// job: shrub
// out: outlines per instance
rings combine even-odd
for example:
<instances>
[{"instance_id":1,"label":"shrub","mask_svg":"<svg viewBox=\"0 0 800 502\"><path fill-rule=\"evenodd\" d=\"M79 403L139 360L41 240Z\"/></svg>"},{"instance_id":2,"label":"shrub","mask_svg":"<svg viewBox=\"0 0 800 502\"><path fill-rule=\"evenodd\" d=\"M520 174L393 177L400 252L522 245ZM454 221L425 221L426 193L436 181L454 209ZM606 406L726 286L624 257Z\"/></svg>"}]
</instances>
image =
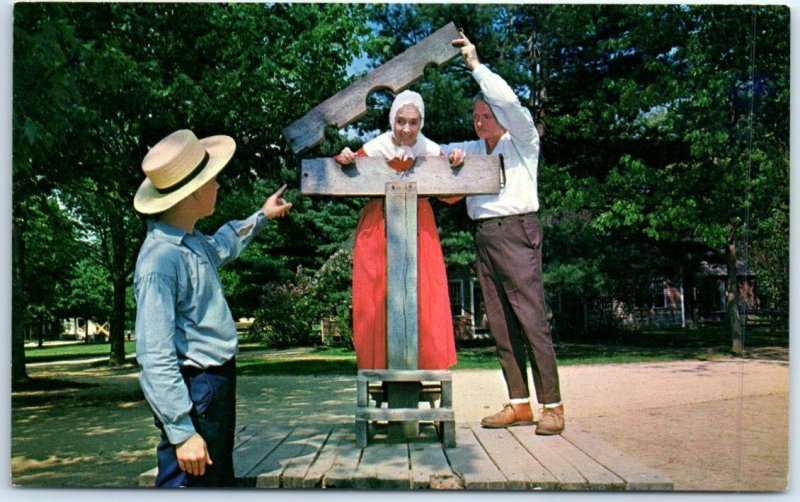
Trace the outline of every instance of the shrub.
<instances>
[{"instance_id":1,"label":"shrub","mask_svg":"<svg viewBox=\"0 0 800 502\"><path fill-rule=\"evenodd\" d=\"M296 279L281 284L271 283L264 287L260 309L255 312L255 321L250 332L267 346L274 347L316 344L319 340L315 328L323 318L333 318L342 340L347 345L352 346L351 311L352 296L351 287L352 265L352 253L347 249L341 249L330 257L318 271L310 273L299 267L296 273Z\"/></svg>"}]
</instances>

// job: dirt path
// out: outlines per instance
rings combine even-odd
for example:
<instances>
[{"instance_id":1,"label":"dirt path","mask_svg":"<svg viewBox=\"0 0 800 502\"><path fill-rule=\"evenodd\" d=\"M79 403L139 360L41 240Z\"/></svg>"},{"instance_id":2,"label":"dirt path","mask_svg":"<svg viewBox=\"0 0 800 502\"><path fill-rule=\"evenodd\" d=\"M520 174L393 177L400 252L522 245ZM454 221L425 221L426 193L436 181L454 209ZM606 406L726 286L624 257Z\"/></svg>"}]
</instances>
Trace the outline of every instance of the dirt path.
<instances>
[{"instance_id":1,"label":"dirt path","mask_svg":"<svg viewBox=\"0 0 800 502\"><path fill-rule=\"evenodd\" d=\"M568 428L578 426L672 478L678 491L784 491L788 484L789 361L725 360L607 365L565 366L560 371ZM57 377L86 383L113 382L113 392L108 393L107 386L52 392L46 401L35 395L16 397L18 405L12 415L12 468L14 484L29 486L131 486L139 473L152 467L156 437L146 405L139 399L135 373L108 374L108 370L72 370L61 367ZM352 422L356 384L351 376L244 376L239 378L239 423ZM500 407L506 396L500 370L460 370L454 372L454 400L457 421L476 421ZM44 375L47 369L37 367L33 372Z\"/></svg>"},{"instance_id":2,"label":"dirt path","mask_svg":"<svg viewBox=\"0 0 800 502\"><path fill-rule=\"evenodd\" d=\"M673 479L677 490L726 491L781 491L787 488L788 462L789 370L787 362L749 361L731 361L579 366L569 366L561 368L562 391L568 422L577 425ZM498 388L502 387L502 377L498 373L457 375L454 384L456 396L470 397L457 415L460 420L476 420L497 406Z\"/></svg>"}]
</instances>

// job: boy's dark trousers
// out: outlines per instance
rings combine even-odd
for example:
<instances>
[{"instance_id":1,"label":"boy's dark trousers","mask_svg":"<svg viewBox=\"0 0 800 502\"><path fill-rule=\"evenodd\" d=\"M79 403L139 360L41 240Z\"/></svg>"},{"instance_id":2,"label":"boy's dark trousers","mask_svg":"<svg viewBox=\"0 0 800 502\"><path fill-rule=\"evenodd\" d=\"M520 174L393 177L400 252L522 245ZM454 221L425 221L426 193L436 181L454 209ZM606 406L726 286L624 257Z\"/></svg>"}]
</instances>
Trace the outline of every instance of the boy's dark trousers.
<instances>
[{"instance_id":1,"label":"boy's dark trousers","mask_svg":"<svg viewBox=\"0 0 800 502\"><path fill-rule=\"evenodd\" d=\"M160 420L155 419L155 424L161 431L161 440L157 448L158 470L156 481L156 487L229 487L234 485L233 454L235 423L235 396L236 382L235 361L233 359L221 366L204 369L182 368L181 372L193 404L191 419L196 430L205 440L213 465L207 465L205 475L201 476L193 476L181 470L177 460L175 447L168 440Z\"/></svg>"}]
</instances>

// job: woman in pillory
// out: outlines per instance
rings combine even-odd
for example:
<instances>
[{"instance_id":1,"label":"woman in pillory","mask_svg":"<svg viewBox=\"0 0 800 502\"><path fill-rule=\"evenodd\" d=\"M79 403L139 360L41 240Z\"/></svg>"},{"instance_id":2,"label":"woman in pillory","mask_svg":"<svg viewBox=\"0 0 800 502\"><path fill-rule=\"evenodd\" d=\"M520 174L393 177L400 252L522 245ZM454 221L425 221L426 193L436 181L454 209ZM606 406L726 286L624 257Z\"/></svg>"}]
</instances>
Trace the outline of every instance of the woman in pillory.
<instances>
[{"instance_id":1,"label":"woman in pillory","mask_svg":"<svg viewBox=\"0 0 800 502\"><path fill-rule=\"evenodd\" d=\"M387 369L386 346L386 242L384 204L383 198L372 198L363 209L357 223L353 256L353 330L358 369ZM418 198L418 368L423 369L446 369L456 363L456 357L447 281L442 251L432 208L427 198ZM366 143L355 153L346 147L335 159L342 165L353 163L356 157L380 157L386 160L389 167L397 171L409 170L418 156L443 156L439 145L429 140L420 132L424 123L424 102L417 92L405 91L396 96L390 111L391 130ZM440 199L449 203L455 202L459 197Z\"/></svg>"}]
</instances>

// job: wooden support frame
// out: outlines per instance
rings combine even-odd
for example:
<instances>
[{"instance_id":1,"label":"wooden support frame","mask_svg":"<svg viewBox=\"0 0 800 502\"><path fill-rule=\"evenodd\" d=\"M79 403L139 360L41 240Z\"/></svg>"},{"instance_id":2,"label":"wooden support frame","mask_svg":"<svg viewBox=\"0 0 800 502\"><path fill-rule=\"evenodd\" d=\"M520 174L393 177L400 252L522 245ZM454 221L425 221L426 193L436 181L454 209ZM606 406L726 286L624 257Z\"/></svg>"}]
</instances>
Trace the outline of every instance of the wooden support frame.
<instances>
[{"instance_id":1,"label":"wooden support frame","mask_svg":"<svg viewBox=\"0 0 800 502\"><path fill-rule=\"evenodd\" d=\"M452 396L452 374L450 370L359 370L357 378L357 403L355 420L356 446L364 449L369 443L369 423L376 421L388 421L390 426L388 439L393 442L401 442L410 437L416 437L400 426L395 428L395 435L392 434L392 424L402 424L413 423L418 430L420 421L431 421L438 424L438 431L442 445L446 448L456 448L456 432ZM442 390L441 402L439 408L418 408L416 400L412 405L399 407L375 408L369 406L369 382L387 382L390 386L405 384L417 388L420 382L439 382Z\"/></svg>"},{"instance_id":2,"label":"wooden support frame","mask_svg":"<svg viewBox=\"0 0 800 502\"><path fill-rule=\"evenodd\" d=\"M354 166L342 166L329 158L306 159L302 161L300 186L302 194L342 196L385 196L387 247L387 370L358 370L357 399L355 427L357 447L366 447L369 439L369 423L385 419L389 421L389 441L399 441L419 436L419 420L433 420L438 426L443 446L455 447L455 423L452 411L452 378L449 370L418 370L417 225L417 196L482 194L499 192L502 184L502 159L498 156L470 156L460 167L452 168L444 156L417 157L411 168L402 172L393 171L382 158L358 157ZM425 380L441 382L442 395L439 408L419 409L420 382ZM379 412L369 406L369 381L387 382L389 409Z\"/></svg>"}]
</instances>

